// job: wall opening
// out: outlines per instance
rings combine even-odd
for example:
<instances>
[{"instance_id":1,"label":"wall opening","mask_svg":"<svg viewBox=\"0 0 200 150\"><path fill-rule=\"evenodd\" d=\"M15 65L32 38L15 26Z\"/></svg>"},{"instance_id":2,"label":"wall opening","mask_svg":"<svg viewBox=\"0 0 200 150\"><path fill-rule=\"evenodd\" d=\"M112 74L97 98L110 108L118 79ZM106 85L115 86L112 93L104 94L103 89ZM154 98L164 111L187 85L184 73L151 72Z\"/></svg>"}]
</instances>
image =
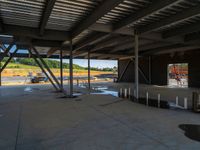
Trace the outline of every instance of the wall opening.
<instances>
[{"instance_id":1,"label":"wall opening","mask_svg":"<svg viewBox=\"0 0 200 150\"><path fill-rule=\"evenodd\" d=\"M188 87L188 63L178 63L174 64L168 64L168 86L177 87Z\"/></svg>"}]
</instances>

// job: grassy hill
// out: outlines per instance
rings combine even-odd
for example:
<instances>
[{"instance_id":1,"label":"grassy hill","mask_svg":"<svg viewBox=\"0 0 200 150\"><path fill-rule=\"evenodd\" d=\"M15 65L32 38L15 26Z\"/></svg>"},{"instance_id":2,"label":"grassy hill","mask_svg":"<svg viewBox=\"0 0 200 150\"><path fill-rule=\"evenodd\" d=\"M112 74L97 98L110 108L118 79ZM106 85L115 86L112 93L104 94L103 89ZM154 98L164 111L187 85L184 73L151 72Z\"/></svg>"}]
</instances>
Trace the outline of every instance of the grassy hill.
<instances>
[{"instance_id":1,"label":"grassy hill","mask_svg":"<svg viewBox=\"0 0 200 150\"><path fill-rule=\"evenodd\" d=\"M8 70L10 68L15 69L13 68L24 69L37 69L39 68L37 64L34 60L35 59L27 58L18 58L16 59L12 59L8 65L7 66ZM53 69L59 69L60 67L60 62L55 60L48 59L44 59L44 60L49 67ZM96 71L109 71L107 72L113 71L113 68L106 68L100 69L92 67L91 66L91 70ZM85 67L80 66L76 64L73 64L73 69L76 70L87 70L87 68ZM63 68L65 69L69 69L69 64L67 63L63 63ZM1 64L2 66L8 59L9 58L5 58L5 60L4 58Z\"/></svg>"},{"instance_id":2,"label":"grassy hill","mask_svg":"<svg viewBox=\"0 0 200 150\"><path fill-rule=\"evenodd\" d=\"M2 73L2 76L7 77L19 76L23 76L26 77L30 71L31 72L35 75L39 72L41 72L41 70L33 60L34 59L26 59L28 58L23 59L19 58L21 59L15 59L10 62ZM60 76L60 64L58 61L45 59L45 61L47 64L51 69L55 76ZM87 68L74 64L73 67L74 76L87 76L88 72L87 73ZM96 68L91 68L91 75L107 74L114 73L111 71L108 70L112 70L112 68L105 68L105 70ZM63 63L63 72L64 76L68 76L69 74L69 64L67 63ZM2 63L2 65L5 63L6 59L4 59Z\"/></svg>"},{"instance_id":3,"label":"grassy hill","mask_svg":"<svg viewBox=\"0 0 200 150\"><path fill-rule=\"evenodd\" d=\"M26 65L22 64L10 63L7 65L7 68L12 68L25 69L39 69L39 67L35 66Z\"/></svg>"},{"instance_id":4,"label":"grassy hill","mask_svg":"<svg viewBox=\"0 0 200 150\"><path fill-rule=\"evenodd\" d=\"M10 62L7 66L7 68L17 68L30 69L34 68L33 69L39 68L38 67L37 63L32 59L30 58L18 58L20 59L15 59L10 61ZM58 61L54 60L44 59L44 60L49 67L52 68L60 68L60 63ZM73 64L73 68L75 69L79 69L82 70L87 69L83 67L75 64ZM63 63L63 68L68 69L69 69L69 64L67 63ZM3 59L2 64L2 65L7 61L7 57L6 59Z\"/></svg>"}]
</instances>

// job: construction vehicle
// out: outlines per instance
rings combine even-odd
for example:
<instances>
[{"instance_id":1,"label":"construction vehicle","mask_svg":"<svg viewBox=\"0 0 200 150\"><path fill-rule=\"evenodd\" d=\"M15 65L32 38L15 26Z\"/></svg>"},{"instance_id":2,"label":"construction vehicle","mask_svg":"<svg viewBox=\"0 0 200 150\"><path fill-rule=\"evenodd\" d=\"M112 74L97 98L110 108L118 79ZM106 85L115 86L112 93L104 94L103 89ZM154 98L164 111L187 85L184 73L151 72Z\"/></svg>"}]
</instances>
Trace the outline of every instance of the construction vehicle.
<instances>
[{"instance_id":1,"label":"construction vehicle","mask_svg":"<svg viewBox=\"0 0 200 150\"><path fill-rule=\"evenodd\" d=\"M37 73L35 77L34 75L31 79L31 83L35 83L44 82L48 82L48 78L42 73Z\"/></svg>"}]
</instances>

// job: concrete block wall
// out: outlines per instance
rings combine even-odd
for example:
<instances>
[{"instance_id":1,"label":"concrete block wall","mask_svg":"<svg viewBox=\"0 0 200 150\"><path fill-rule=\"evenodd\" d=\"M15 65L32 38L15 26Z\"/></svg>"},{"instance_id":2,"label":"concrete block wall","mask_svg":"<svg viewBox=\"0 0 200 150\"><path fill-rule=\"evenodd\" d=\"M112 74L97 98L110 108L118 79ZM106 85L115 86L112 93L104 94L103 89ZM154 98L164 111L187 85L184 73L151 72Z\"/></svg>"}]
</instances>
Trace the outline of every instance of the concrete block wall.
<instances>
[{"instance_id":1,"label":"concrete block wall","mask_svg":"<svg viewBox=\"0 0 200 150\"><path fill-rule=\"evenodd\" d=\"M155 55L151 56L151 70L150 72L149 69L149 56L140 57L139 59L139 63L140 67L143 71L148 78L151 71L151 83L155 85L167 85L167 70L168 64L179 63L188 63L188 74L189 72L188 81L188 86L191 87L195 87L199 88L200 86L200 49L199 51L195 50L197 51L192 51L182 52L170 54ZM126 72L120 82L134 82L134 63L132 62L129 66ZM118 65L118 72L119 76L121 75L126 65L129 60L119 60ZM147 83L139 72L140 83L144 83L147 84Z\"/></svg>"}]
</instances>

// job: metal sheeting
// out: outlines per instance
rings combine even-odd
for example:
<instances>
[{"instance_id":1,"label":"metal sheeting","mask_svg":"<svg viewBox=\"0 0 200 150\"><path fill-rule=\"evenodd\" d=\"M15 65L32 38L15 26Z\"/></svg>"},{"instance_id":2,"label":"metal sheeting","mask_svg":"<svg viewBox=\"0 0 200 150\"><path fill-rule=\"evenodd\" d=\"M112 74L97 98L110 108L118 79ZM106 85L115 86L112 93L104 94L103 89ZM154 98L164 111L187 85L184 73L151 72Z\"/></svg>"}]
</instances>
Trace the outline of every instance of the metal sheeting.
<instances>
[{"instance_id":1,"label":"metal sheeting","mask_svg":"<svg viewBox=\"0 0 200 150\"><path fill-rule=\"evenodd\" d=\"M85 30L75 38L73 39L72 43L75 44L81 39L88 36L91 32L92 34L92 31L90 30Z\"/></svg>"},{"instance_id":2,"label":"metal sheeting","mask_svg":"<svg viewBox=\"0 0 200 150\"><path fill-rule=\"evenodd\" d=\"M199 22L200 22L200 14L196 16L195 16L181 22L173 23L167 26L161 27L160 29L154 30L160 32L164 32L168 30L179 28L183 26L193 24Z\"/></svg>"},{"instance_id":3,"label":"metal sheeting","mask_svg":"<svg viewBox=\"0 0 200 150\"><path fill-rule=\"evenodd\" d=\"M46 29L52 29L57 30L70 31L72 28L89 15L101 4L103 0L92 0L94 1L88 0L57 0L52 11L47 24ZM44 10L47 0L25 0L27 1L21 0L0 0L0 6L1 16L4 24L10 24L24 26L33 27L38 28L41 21L41 16ZM150 0L124 0L123 2L113 9L106 14L97 21L97 23L108 24L114 24L133 14L148 8L148 7L152 5L154 1ZM129 24L128 27L138 27L148 25L159 21L165 18L170 17L174 15L179 12L183 12L191 7L196 5L200 3L200 0L177 0L177 2L157 12L148 15L136 21L132 24ZM198 15L182 22L174 23L161 28L157 31L161 32L169 29L178 27L182 25L190 24L200 20ZM82 37L87 31L78 36Z\"/></svg>"},{"instance_id":4,"label":"metal sheeting","mask_svg":"<svg viewBox=\"0 0 200 150\"><path fill-rule=\"evenodd\" d=\"M52 29L68 31L75 25L92 12L97 6L101 1L102 0L92 0L94 1L88 0L72 0L74 1L68 0L57 0L55 4L52 12L48 21L46 29Z\"/></svg>"},{"instance_id":5,"label":"metal sheeting","mask_svg":"<svg viewBox=\"0 0 200 150\"><path fill-rule=\"evenodd\" d=\"M173 15L178 14L176 13L187 11L187 9L189 9L193 6L200 4L199 2L200 2L199 0L177 0L177 3L172 5L170 5L164 9L161 10L152 14L150 14L147 16L141 19L130 25L130 27L134 27L147 26L154 23L161 21L161 20L169 17L173 17ZM186 20L182 22L173 23L169 25L162 27L158 30L156 30L160 32L166 30L167 30L174 27L175 26L179 27L181 25L191 23L193 19L191 19L191 21Z\"/></svg>"},{"instance_id":6,"label":"metal sheeting","mask_svg":"<svg viewBox=\"0 0 200 150\"><path fill-rule=\"evenodd\" d=\"M105 15L100 19L96 22L99 23L107 24L111 23L113 24L118 21L126 17L132 13L133 13L140 9L145 7L146 5L150 3L149 0L137 0L133 1L129 0L123 0L125 1L118 6L113 9Z\"/></svg>"},{"instance_id":7,"label":"metal sheeting","mask_svg":"<svg viewBox=\"0 0 200 150\"><path fill-rule=\"evenodd\" d=\"M57 0L54 6L48 21L47 24L46 29L52 29L57 30L70 31L72 28L89 15L104 1L102 0L92 0L94 1L88 0ZM33 0L35 1L29 0L0 0L1 5L0 6L1 16L4 24L10 24L24 26L33 27L38 28L41 21L41 16L44 10L47 0ZM133 14L148 8L148 7L152 5L154 1L150 0L124 0L123 2L113 9L106 14L97 21L97 23L108 24L114 24ZM177 2L157 12L148 15L136 21L132 24L129 24L128 27L138 27L148 25L159 21L168 17L172 17L179 12L183 12L191 7L196 5L200 3L200 0L177 0ZM157 31L161 32L173 28L178 27L182 25L190 24L200 20L198 15L182 22L174 23L161 28ZM76 38L77 39L84 36L89 31L85 31Z\"/></svg>"},{"instance_id":8,"label":"metal sheeting","mask_svg":"<svg viewBox=\"0 0 200 150\"><path fill-rule=\"evenodd\" d=\"M103 0L56 0L55 5L48 6L48 0L0 0L0 30L3 34L3 25L5 25L5 34L13 33L16 36L22 37L22 41L26 35L33 42L36 38L36 43L39 42L48 46L57 43L58 47L63 43L68 44L70 43L64 39L69 40L72 36L74 45L82 42L86 47L95 41L97 45L101 40L114 31L118 34L125 34L131 37L133 33L129 34L128 32L136 28L138 32L145 35L142 33L156 31L160 36L156 37L155 40L164 42L161 36L170 30L181 28L183 26L195 25L195 23L200 22L200 12L198 8L187 16L187 10L189 10L196 6L200 6L200 0L169 0L165 1L153 0ZM182 30L179 31L180 39L182 39L184 35L191 33L198 29L195 28L183 34ZM36 33L41 28L45 34ZM116 32L119 29L121 29L126 26L125 30L121 30L121 32ZM49 10L46 16L45 18L44 15L45 10ZM100 33L100 38L98 33L95 38L94 32ZM21 31L15 32L19 27L20 25ZM174 43L174 39L173 42L170 38L168 42ZM53 29L45 32L44 29ZM87 40L89 36L93 41ZM108 45L113 45L112 40ZM181 41L177 39L175 44ZM171 34L168 38L175 36ZM41 27L42 22L46 23ZM10 25L19 25L17 26L7 26ZM73 34L75 30L78 33ZM31 28L23 28L25 27L33 27ZM102 43L102 47L106 47ZM92 24L94 27L90 28ZM175 19L172 18L176 15ZM120 50L126 50L124 48ZM44 53L47 53L45 49ZM177 14L182 14L177 16Z\"/></svg>"},{"instance_id":9,"label":"metal sheeting","mask_svg":"<svg viewBox=\"0 0 200 150\"><path fill-rule=\"evenodd\" d=\"M45 7L45 0L33 0L35 1L29 0L0 0L0 10L2 19L4 23L4 24L8 24L24 26L33 27L38 27L44 7Z\"/></svg>"}]
</instances>

